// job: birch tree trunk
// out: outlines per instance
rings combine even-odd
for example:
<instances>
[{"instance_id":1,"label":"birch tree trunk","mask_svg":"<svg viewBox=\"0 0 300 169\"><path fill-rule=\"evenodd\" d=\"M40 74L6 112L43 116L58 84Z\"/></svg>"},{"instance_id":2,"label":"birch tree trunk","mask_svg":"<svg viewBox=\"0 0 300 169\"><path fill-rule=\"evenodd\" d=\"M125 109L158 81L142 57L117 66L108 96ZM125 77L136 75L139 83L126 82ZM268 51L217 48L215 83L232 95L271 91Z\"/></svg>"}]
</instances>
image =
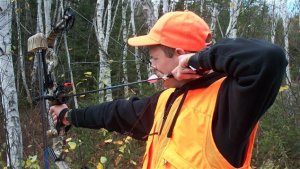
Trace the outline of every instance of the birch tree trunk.
<instances>
[{"instance_id":1,"label":"birch tree trunk","mask_svg":"<svg viewBox=\"0 0 300 169\"><path fill-rule=\"evenodd\" d=\"M170 11L175 11L176 3L176 1L175 0L171 0L170 4L171 2L170 7Z\"/></svg>"},{"instance_id":2,"label":"birch tree trunk","mask_svg":"<svg viewBox=\"0 0 300 169\"><path fill-rule=\"evenodd\" d=\"M152 28L156 21L157 21L158 17L158 9L157 7L153 7L159 5L160 0L154 0L152 3L151 0L145 0L141 2L142 7L143 9L143 13L145 17L148 20L146 21L148 28L149 31L151 27Z\"/></svg>"},{"instance_id":3,"label":"birch tree trunk","mask_svg":"<svg viewBox=\"0 0 300 169\"><path fill-rule=\"evenodd\" d=\"M111 83L110 76L110 71L109 66L107 60L107 50L107 46L105 46L105 36L104 27L103 23L104 23L103 19L105 14L104 1L100 0L97 0L96 9L96 23L95 30L97 37L99 48L99 64L100 62L99 69L99 86L98 84L99 89L105 87L103 86L108 85ZM104 91L100 91L99 94L100 94L99 98L99 102L103 102L105 100L103 94L104 96ZM103 81L107 81L107 84L103 83Z\"/></svg>"},{"instance_id":4,"label":"birch tree trunk","mask_svg":"<svg viewBox=\"0 0 300 169\"><path fill-rule=\"evenodd\" d=\"M271 42L274 43L275 43L276 29L279 18L278 15L279 17L279 13L278 6L275 4L277 4L276 1L277 0L273 0L270 5L271 13L270 11L271 21Z\"/></svg>"},{"instance_id":5,"label":"birch tree trunk","mask_svg":"<svg viewBox=\"0 0 300 169\"><path fill-rule=\"evenodd\" d=\"M41 0L37 0L37 19L36 32L41 33L42 33L44 29L43 27L42 12L41 5L42 7L42 2ZM34 87L37 81L37 71L38 61L38 57L39 56L35 55L34 60L31 76L31 80L32 92L34 93L36 92Z\"/></svg>"},{"instance_id":6,"label":"birch tree trunk","mask_svg":"<svg viewBox=\"0 0 300 169\"><path fill-rule=\"evenodd\" d=\"M214 34L215 36L215 31L217 23L217 19L219 14L219 11L217 7L217 3L213 3L212 6L213 7L210 7L212 15L211 18L212 16L211 21L210 28L213 36L211 37L213 37L212 41L214 42L216 41L215 38Z\"/></svg>"},{"instance_id":7,"label":"birch tree trunk","mask_svg":"<svg viewBox=\"0 0 300 169\"><path fill-rule=\"evenodd\" d=\"M127 58L128 52L127 54L128 46L127 42L128 38L128 33L126 19L126 14L128 5L128 1L126 0L122 0L122 34L124 45L122 55L122 64L123 74L123 78L122 82L125 84L128 83L128 79L127 62ZM129 96L129 90L128 86L125 86L124 89L124 94L125 98Z\"/></svg>"},{"instance_id":8,"label":"birch tree trunk","mask_svg":"<svg viewBox=\"0 0 300 169\"><path fill-rule=\"evenodd\" d=\"M203 15L204 4L204 0L200 0L200 14ZM215 4L217 3L212 3Z\"/></svg>"},{"instance_id":9,"label":"birch tree trunk","mask_svg":"<svg viewBox=\"0 0 300 169\"><path fill-rule=\"evenodd\" d=\"M38 3L37 10L38 10L37 13L37 32L39 32L43 33L44 31L43 23L42 6L42 0L37 0L37 5Z\"/></svg>"},{"instance_id":10,"label":"birch tree trunk","mask_svg":"<svg viewBox=\"0 0 300 169\"><path fill-rule=\"evenodd\" d=\"M151 25L151 27L154 25L157 20L159 16L159 10L160 4L160 0L152 0L153 6L153 12L152 10L154 18L153 19Z\"/></svg>"},{"instance_id":11,"label":"birch tree trunk","mask_svg":"<svg viewBox=\"0 0 300 169\"><path fill-rule=\"evenodd\" d=\"M109 0L105 11L104 1L102 0L97 0L96 7L96 13L95 30L99 47L99 64L100 62L99 69L99 86L98 84L99 89L103 88L106 86L111 86L111 71L110 66L108 62L108 54L107 54L109 39L114 22L118 7L119 1L119 0L117 2L116 9L113 18L112 15L112 0ZM107 90L104 92L105 91L100 91L99 102L103 102L104 100L108 101L112 100L112 94L111 90ZM104 14L107 13L107 15ZM105 93L105 98L104 96Z\"/></svg>"},{"instance_id":12,"label":"birch tree trunk","mask_svg":"<svg viewBox=\"0 0 300 169\"><path fill-rule=\"evenodd\" d=\"M50 18L51 8L52 0L44 0L44 8L45 24L45 34L47 38L50 33L51 29L51 16Z\"/></svg>"},{"instance_id":13,"label":"birch tree trunk","mask_svg":"<svg viewBox=\"0 0 300 169\"><path fill-rule=\"evenodd\" d=\"M167 13L169 10L169 4L168 0L163 0L163 8L162 9L163 13Z\"/></svg>"},{"instance_id":14,"label":"birch tree trunk","mask_svg":"<svg viewBox=\"0 0 300 169\"><path fill-rule=\"evenodd\" d=\"M283 0L280 2L282 2L281 4L282 10L280 10L281 16L283 21L284 37L284 47L287 61L289 62L289 39L288 35L289 31L288 30L289 20L287 6L287 0ZM287 84L290 84L291 80L290 67L290 63L286 68L286 76L287 74L286 80Z\"/></svg>"},{"instance_id":15,"label":"birch tree trunk","mask_svg":"<svg viewBox=\"0 0 300 169\"><path fill-rule=\"evenodd\" d=\"M136 0L130 0L131 15L130 24L131 22L132 31L132 35L135 36L136 36L136 28L134 14L135 14ZM135 61L137 76L137 80L140 81L142 80L141 76L141 72L140 67L141 69L140 61L141 61L139 57L138 48L139 47L134 47L135 49L134 55L135 57ZM139 83L139 93L142 94L142 85L143 84Z\"/></svg>"},{"instance_id":16,"label":"birch tree trunk","mask_svg":"<svg viewBox=\"0 0 300 169\"><path fill-rule=\"evenodd\" d=\"M2 0L0 3L0 9L2 9L0 12L1 19L0 22L0 48L1 52L0 57L0 71L1 99L4 113L5 117L5 128L7 132L6 136L7 148L7 164L8 168L12 168L19 169L21 168L23 149L22 136L18 107L17 93L15 83L15 79L13 66L13 62L11 52L11 34L12 10L12 6L11 1L7 0L6 1Z\"/></svg>"},{"instance_id":17,"label":"birch tree trunk","mask_svg":"<svg viewBox=\"0 0 300 169\"><path fill-rule=\"evenodd\" d=\"M237 20L240 12L242 1L243 0L231 0L230 5L230 15L229 24L227 28L225 36L231 38L236 38L237 34Z\"/></svg>"},{"instance_id":18,"label":"birch tree trunk","mask_svg":"<svg viewBox=\"0 0 300 169\"><path fill-rule=\"evenodd\" d=\"M20 67L21 75L22 80L23 84L27 97L27 101L31 104L32 104L32 101L30 92L26 81L25 66L23 51L22 42L21 32L20 25L20 17L18 7L18 1L14 1L15 5L15 11L16 19L17 31L18 51Z\"/></svg>"}]
</instances>

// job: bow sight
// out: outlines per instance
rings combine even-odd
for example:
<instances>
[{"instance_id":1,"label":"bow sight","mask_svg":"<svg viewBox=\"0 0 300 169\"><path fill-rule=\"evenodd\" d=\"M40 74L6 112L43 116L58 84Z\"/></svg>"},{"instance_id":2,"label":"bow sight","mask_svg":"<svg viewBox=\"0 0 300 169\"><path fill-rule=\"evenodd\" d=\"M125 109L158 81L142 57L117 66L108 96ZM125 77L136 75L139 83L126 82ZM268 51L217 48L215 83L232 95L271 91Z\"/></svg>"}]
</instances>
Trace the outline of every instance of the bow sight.
<instances>
[{"instance_id":1,"label":"bow sight","mask_svg":"<svg viewBox=\"0 0 300 169\"><path fill-rule=\"evenodd\" d=\"M34 98L34 101L39 101L43 99L48 100L50 101L50 105L57 105L66 104L70 97L70 95L67 95L66 92L67 88L73 87L71 83L64 83L62 84L57 84L56 89L54 90L52 95L45 95L39 96Z\"/></svg>"}]
</instances>

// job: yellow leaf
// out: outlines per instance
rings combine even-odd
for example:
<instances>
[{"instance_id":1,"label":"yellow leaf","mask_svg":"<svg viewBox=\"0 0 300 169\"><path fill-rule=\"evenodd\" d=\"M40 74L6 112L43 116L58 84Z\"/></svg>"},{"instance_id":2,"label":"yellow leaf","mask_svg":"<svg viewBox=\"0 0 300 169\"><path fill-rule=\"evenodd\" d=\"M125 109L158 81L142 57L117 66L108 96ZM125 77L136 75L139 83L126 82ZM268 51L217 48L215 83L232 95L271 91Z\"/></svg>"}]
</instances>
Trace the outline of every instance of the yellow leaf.
<instances>
[{"instance_id":1,"label":"yellow leaf","mask_svg":"<svg viewBox=\"0 0 300 169\"><path fill-rule=\"evenodd\" d=\"M130 163L134 165L138 165L137 164L135 161L131 160L130 159Z\"/></svg>"},{"instance_id":2,"label":"yellow leaf","mask_svg":"<svg viewBox=\"0 0 300 169\"><path fill-rule=\"evenodd\" d=\"M71 150L74 150L76 147L76 143L74 142L68 142L68 146L69 145Z\"/></svg>"},{"instance_id":3,"label":"yellow leaf","mask_svg":"<svg viewBox=\"0 0 300 169\"><path fill-rule=\"evenodd\" d=\"M279 92L281 92L285 91L289 89L289 86L287 85L283 85L285 86L281 86L279 90Z\"/></svg>"},{"instance_id":4,"label":"yellow leaf","mask_svg":"<svg viewBox=\"0 0 300 169\"><path fill-rule=\"evenodd\" d=\"M81 95L78 97L83 98L87 95Z\"/></svg>"},{"instance_id":5,"label":"yellow leaf","mask_svg":"<svg viewBox=\"0 0 300 169\"><path fill-rule=\"evenodd\" d=\"M119 147L119 151L122 153L124 153L126 146L126 144L123 145Z\"/></svg>"},{"instance_id":6,"label":"yellow leaf","mask_svg":"<svg viewBox=\"0 0 300 169\"><path fill-rule=\"evenodd\" d=\"M104 143L111 143L112 141L112 139L107 139L109 140L105 140Z\"/></svg>"},{"instance_id":7,"label":"yellow leaf","mask_svg":"<svg viewBox=\"0 0 300 169\"><path fill-rule=\"evenodd\" d=\"M100 158L100 162L103 164L105 164L107 162L107 158L105 156L101 156Z\"/></svg>"},{"instance_id":8,"label":"yellow leaf","mask_svg":"<svg viewBox=\"0 0 300 169\"><path fill-rule=\"evenodd\" d=\"M113 144L122 145L123 143L123 141L119 140L118 141L114 141Z\"/></svg>"},{"instance_id":9,"label":"yellow leaf","mask_svg":"<svg viewBox=\"0 0 300 169\"><path fill-rule=\"evenodd\" d=\"M129 142L133 139L131 138L133 137L127 136L125 140L125 143L131 143Z\"/></svg>"},{"instance_id":10,"label":"yellow leaf","mask_svg":"<svg viewBox=\"0 0 300 169\"><path fill-rule=\"evenodd\" d=\"M87 76L91 76L92 74L92 72L85 72L84 75Z\"/></svg>"},{"instance_id":11,"label":"yellow leaf","mask_svg":"<svg viewBox=\"0 0 300 169\"><path fill-rule=\"evenodd\" d=\"M66 142L68 142L72 140L71 136L70 138L68 138L67 137Z\"/></svg>"},{"instance_id":12,"label":"yellow leaf","mask_svg":"<svg viewBox=\"0 0 300 169\"><path fill-rule=\"evenodd\" d=\"M37 161L37 155L33 155L35 156L29 156L29 160L33 163Z\"/></svg>"},{"instance_id":13,"label":"yellow leaf","mask_svg":"<svg viewBox=\"0 0 300 169\"><path fill-rule=\"evenodd\" d=\"M30 61L34 60L33 59L33 57L31 56L27 59Z\"/></svg>"},{"instance_id":14,"label":"yellow leaf","mask_svg":"<svg viewBox=\"0 0 300 169\"><path fill-rule=\"evenodd\" d=\"M104 169L103 165L100 163L98 163L96 167L98 168L96 169Z\"/></svg>"}]
</instances>

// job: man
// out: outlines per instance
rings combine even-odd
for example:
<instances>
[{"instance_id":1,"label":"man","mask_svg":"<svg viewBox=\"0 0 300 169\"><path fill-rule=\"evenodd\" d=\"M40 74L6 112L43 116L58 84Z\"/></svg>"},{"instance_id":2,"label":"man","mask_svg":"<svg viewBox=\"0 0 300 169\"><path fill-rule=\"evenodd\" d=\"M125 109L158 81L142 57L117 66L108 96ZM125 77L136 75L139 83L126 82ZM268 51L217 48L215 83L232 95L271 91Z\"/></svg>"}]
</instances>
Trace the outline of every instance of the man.
<instances>
[{"instance_id":1,"label":"man","mask_svg":"<svg viewBox=\"0 0 300 169\"><path fill-rule=\"evenodd\" d=\"M197 15L188 11L182 12L171 12L162 16L147 35L129 39L128 43L133 46L148 46L153 69L159 77L172 74L173 78L166 79L163 84L166 89L146 98L140 99L133 97L129 100L117 100L88 107L84 109L69 110L66 105L54 106L49 109L55 121L60 113L67 114L60 117L64 125L72 124L77 127L83 127L96 129L103 128L113 131L129 134L136 139L147 140L147 144L142 168L177 168L181 169L190 168L208 169L213 168L219 169L236 168L250 168L251 157L257 124L259 119L273 103L281 83L287 63L284 52L278 47L265 41L240 39L225 39L213 45L210 45L211 33L207 24Z\"/></svg>"}]
</instances>

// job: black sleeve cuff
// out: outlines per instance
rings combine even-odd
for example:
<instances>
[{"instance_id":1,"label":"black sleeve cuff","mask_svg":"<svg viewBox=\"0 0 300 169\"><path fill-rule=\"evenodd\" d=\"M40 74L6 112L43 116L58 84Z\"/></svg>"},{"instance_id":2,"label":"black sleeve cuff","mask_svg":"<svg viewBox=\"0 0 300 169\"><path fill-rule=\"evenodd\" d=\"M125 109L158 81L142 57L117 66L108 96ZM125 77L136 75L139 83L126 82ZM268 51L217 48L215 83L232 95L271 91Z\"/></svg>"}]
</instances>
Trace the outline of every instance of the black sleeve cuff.
<instances>
[{"instance_id":1,"label":"black sleeve cuff","mask_svg":"<svg viewBox=\"0 0 300 169\"><path fill-rule=\"evenodd\" d=\"M206 71L211 69L211 67L209 61L209 56L210 48L206 48L200 52L195 54L196 55L191 56L189 60L188 65L191 66L197 70Z\"/></svg>"}]
</instances>

